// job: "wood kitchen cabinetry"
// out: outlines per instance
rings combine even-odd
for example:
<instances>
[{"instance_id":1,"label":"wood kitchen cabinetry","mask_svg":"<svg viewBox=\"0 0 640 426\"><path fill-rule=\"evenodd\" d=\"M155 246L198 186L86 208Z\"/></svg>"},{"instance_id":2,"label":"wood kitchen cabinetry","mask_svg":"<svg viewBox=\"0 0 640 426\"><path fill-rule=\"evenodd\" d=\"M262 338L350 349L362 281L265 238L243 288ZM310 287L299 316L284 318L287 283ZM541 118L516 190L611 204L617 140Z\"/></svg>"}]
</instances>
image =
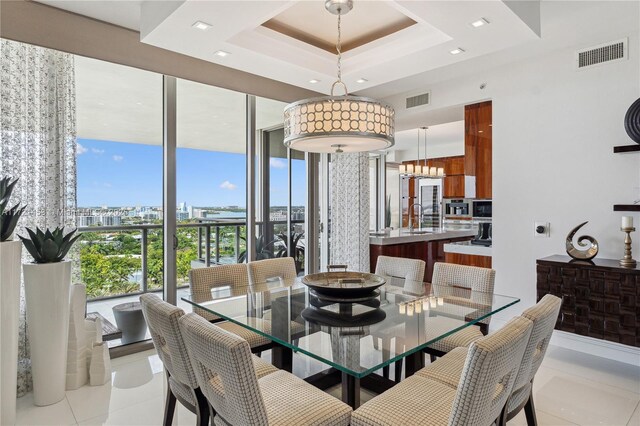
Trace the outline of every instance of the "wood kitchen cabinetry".
<instances>
[{"instance_id":1,"label":"wood kitchen cabinetry","mask_svg":"<svg viewBox=\"0 0 640 426\"><path fill-rule=\"evenodd\" d=\"M464 177L465 173L465 156L454 156L452 157L445 157L428 160L428 167L442 167L446 176L443 180L443 198L465 198L465 181Z\"/></svg>"},{"instance_id":2,"label":"wood kitchen cabinetry","mask_svg":"<svg viewBox=\"0 0 640 426\"><path fill-rule=\"evenodd\" d=\"M371 273L375 271L378 256L383 255L388 256L423 260L426 264L424 280L430 283L433 275L433 270L435 262L445 262L444 244L460 241L468 241L473 237L462 237L439 240L423 241L408 243L382 245L370 244L370 267Z\"/></svg>"},{"instance_id":3,"label":"wood kitchen cabinetry","mask_svg":"<svg viewBox=\"0 0 640 426\"><path fill-rule=\"evenodd\" d=\"M447 175L443 181L443 198L465 198L465 175Z\"/></svg>"},{"instance_id":4,"label":"wood kitchen cabinetry","mask_svg":"<svg viewBox=\"0 0 640 426\"><path fill-rule=\"evenodd\" d=\"M465 174L475 176L476 193L475 198L482 199L492 199L492 102L489 101L465 106Z\"/></svg>"},{"instance_id":5,"label":"wood kitchen cabinetry","mask_svg":"<svg viewBox=\"0 0 640 426\"><path fill-rule=\"evenodd\" d=\"M445 262L449 263L472 266L487 268L492 268L492 257L488 256L472 255L468 254L452 253L445 253Z\"/></svg>"}]
</instances>

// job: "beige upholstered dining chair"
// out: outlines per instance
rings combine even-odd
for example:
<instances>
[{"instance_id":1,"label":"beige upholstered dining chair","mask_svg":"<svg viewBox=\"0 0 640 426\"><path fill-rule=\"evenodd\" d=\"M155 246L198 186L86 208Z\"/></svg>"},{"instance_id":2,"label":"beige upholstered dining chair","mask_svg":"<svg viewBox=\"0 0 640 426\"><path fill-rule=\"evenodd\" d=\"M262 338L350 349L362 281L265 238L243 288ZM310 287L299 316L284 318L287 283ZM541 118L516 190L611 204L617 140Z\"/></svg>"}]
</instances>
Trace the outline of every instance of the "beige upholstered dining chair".
<instances>
[{"instance_id":1,"label":"beige upholstered dining chair","mask_svg":"<svg viewBox=\"0 0 640 426\"><path fill-rule=\"evenodd\" d=\"M472 303L474 295L470 292L479 292L483 295L490 295L494 293L495 270L486 268L437 262L434 266L432 281L435 295L452 298L468 289ZM478 326L468 326L461 330L435 342L427 347L424 351L430 354L433 362L436 356L441 356L457 347L467 347L474 341L487 334L491 316L480 321ZM438 321L447 321L439 318L430 324L426 334L439 335ZM460 297L461 307L463 309L467 299ZM443 324L445 328L451 328L450 326Z\"/></svg>"},{"instance_id":2,"label":"beige upholstered dining chair","mask_svg":"<svg viewBox=\"0 0 640 426\"><path fill-rule=\"evenodd\" d=\"M387 277L387 283L406 287L407 283L414 284L418 283L421 291L424 278L424 274L426 263L419 259L412 259L386 256L382 255L377 258L376 263L375 274ZM382 354L383 360L388 360L391 353L391 340L394 339L396 348L395 354L403 351L404 343L401 336L405 330L397 330L393 329L383 333L372 332L373 344L376 350L382 350ZM395 363L395 377L397 383L399 381L402 370L403 362L399 361ZM389 372L390 366L383 367L383 377L389 378Z\"/></svg>"},{"instance_id":3,"label":"beige upholstered dining chair","mask_svg":"<svg viewBox=\"0 0 640 426\"><path fill-rule=\"evenodd\" d=\"M157 295L149 293L140 297L143 314L147 323L154 345L166 371L168 381L168 385L163 425L171 425L174 415L176 400L180 401L184 406L197 415L196 425L201 426L208 425L210 417L209 404L201 391L199 387L178 321L184 314L183 310L160 299ZM272 365L255 356L252 358L259 375L265 375L277 371Z\"/></svg>"},{"instance_id":4,"label":"beige upholstered dining chair","mask_svg":"<svg viewBox=\"0 0 640 426\"><path fill-rule=\"evenodd\" d=\"M221 265L205 268L196 268L189 271L191 296L193 301L199 303L213 300L212 294L212 290L216 288L228 287L238 289L242 287L249 288L249 280L247 266L246 264L230 264L226 265ZM270 340L263 336L237 324L226 321L218 323L219 327L243 337L249 344L254 352L259 352L270 348L272 344ZM221 321L222 319L200 308L194 306L192 311L209 321L216 322ZM257 322L263 322L267 320L260 318L252 319ZM268 328L268 324L266 324L262 329Z\"/></svg>"},{"instance_id":5,"label":"beige upholstered dining chair","mask_svg":"<svg viewBox=\"0 0 640 426\"><path fill-rule=\"evenodd\" d=\"M224 330L194 314L189 314L180 319L180 326L185 338L197 380L204 394L216 413L215 425L240 425L247 426L278 425L349 425L352 409L344 403L292 374L282 370L263 376L256 372L248 344L241 338Z\"/></svg>"},{"instance_id":6,"label":"beige upholstered dining chair","mask_svg":"<svg viewBox=\"0 0 640 426\"><path fill-rule=\"evenodd\" d=\"M524 311L522 316L532 321L533 325L531 335L526 347L522 362L517 375L512 393L505 407L505 415L503 419L503 424L514 417L524 408L528 425L533 426L537 424L532 392L533 380L544 358L559 312L562 300L555 296L547 294L535 305ZM458 387L465 359L468 352L468 348L457 348L415 374L448 384L453 387Z\"/></svg>"},{"instance_id":7,"label":"beige upholstered dining chair","mask_svg":"<svg viewBox=\"0 0 640 426\"><path fill-rule=\"evenodd\" d=\"M146 321L155 347L159 357L163 363L167 375L168 385L163 425L172 425L177 398L184 406L197 415L196 425L207 425L210 417L209 407L208 403L200 390L179 328L178 321L184 314L183 310L162 300L155 294L148 293L140 296L140 300L144 317Z\"/></svg>"},{"instance_id":8,"label":"beige upholstered dining chair","mask_svg":"<svg viewBox=\"0 0 640 426\"><path fill-rule=\"evenodd\" d=\"M531 321L522 317L516 317L511 320L501 329L472 343L468 350L461 376L459 386L455 388L437 380L417 374L401 382L389 390L375 397L353 412L351 425L356 426L391 425L416 424L430 426L442 425L489 426L501 416L502 410L512 390L533 325Z\"/></svg>"},{"instance_id":9,"label":"beige upholstered dining chair","mask_svg":"<svg viewBox=\"0 0 640 426\"><path fill-rule=\"evenodd\" d=\"M251 285L265 282L269 280L280 278L286 282L294 281L297 276L295 262L292 257L285 257L281 258L267 259L247 263L249 281Z\"/></svg>"},{"instance_id":10,"label":"beige upholstered dining chair","mask_svg":"<svg viewBox=\"0 0 640 426\"><path fill-rule=\"evenodd\" d=\"M400 278L404 280L413 281L424 281L425 262L419 259L413 259L385 256L378 256L376 263L375 274L390 277Z\"/></svg>"}]
</instances>

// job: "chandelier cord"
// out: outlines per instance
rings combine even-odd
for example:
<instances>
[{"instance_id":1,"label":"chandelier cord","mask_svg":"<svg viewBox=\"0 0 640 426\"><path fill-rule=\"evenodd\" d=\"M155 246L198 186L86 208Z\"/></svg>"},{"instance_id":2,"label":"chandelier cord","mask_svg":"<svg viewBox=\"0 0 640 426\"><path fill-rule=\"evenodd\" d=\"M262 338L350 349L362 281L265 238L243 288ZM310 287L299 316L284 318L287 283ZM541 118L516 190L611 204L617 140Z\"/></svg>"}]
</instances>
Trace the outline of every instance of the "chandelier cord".
<instances>
[{"instance_id":1,"label":"chandelier cord","mask_svg":"<svg viewBox=\"0 0 640 426\"><path fill-rule=\"evenodd\" d=\"M337 60L338 82L342 82L341 77L341 14L339 9L339 11L337 20L337 24L338 36L336 47L338 59Z\"/></svg>"},{"instance_id":2,"label":"chandelier cord","mask_svg":"<svg viewBox=\"0 0 640 426\"><path fill-rule=\"evenodd\" d=\"M424 163L426 167L428 163L427 150L427 127L425 127L424 130L424 152L425 158Z\"/></svg>"}]
</instances>

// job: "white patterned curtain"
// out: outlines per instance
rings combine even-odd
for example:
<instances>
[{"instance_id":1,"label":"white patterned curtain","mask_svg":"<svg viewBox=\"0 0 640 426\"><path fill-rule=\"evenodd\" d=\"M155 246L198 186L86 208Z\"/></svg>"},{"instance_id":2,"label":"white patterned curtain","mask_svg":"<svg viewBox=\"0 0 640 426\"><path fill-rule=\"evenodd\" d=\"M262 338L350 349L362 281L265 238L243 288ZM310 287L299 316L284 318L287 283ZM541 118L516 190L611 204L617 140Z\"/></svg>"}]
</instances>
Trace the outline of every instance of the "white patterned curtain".
<instances>
[{"instance_id":1,"label":"white patterned curtain","mask_svg":"<svg viewBox=\"0 0 640 426\"><path fill-rule=\"evenodd\" d=\"M330 207L331 212L330 241L330 263L335 264L346 264L353 271L370 272L369 229L370 212L369 197L370 186L369 167L369 155L365 153L344 153L332 155L331 162Z\"/></svg>"},{"instance_id":2,"label":"white patterned curtain","mask_svg":"<svg viewBox=\"0 0 640 426\"><path fill-rule=\"evenodd\" d=\"M19 201L28 207L21 219L17 234L25 235L24 227L47 227L66 226L73 230L75 226L76 188L76 127L74 57L69 54L22 43L1 39L2 57L0 114L1 118L0 161L0 175L20 178L11 201ZM18 380L18 396L25 394L31 387L29 352L26 330L24 298L24 288L21 292L20 334ZM29 261L24 249L22 261Z\"/></svg>"}]
</instances>

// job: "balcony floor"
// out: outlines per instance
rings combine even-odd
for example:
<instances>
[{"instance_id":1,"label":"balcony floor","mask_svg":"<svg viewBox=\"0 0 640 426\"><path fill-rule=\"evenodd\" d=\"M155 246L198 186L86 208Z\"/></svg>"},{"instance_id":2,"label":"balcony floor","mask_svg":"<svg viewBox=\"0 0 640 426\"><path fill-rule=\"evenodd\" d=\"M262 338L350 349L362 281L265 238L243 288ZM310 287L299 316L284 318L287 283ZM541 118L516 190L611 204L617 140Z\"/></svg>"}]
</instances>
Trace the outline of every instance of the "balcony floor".
<instances>
[{"instance_id":1,"label":"balcony floor","mask_svg":"<svg viewBox=\"0 0 640 426\"><path fill-rule=\"evenodd\" d=\"M124 303L140 301L139 300L140 295L129 295L110 299L87 302L87 313L98 312L115 326L117 326L114 316L112 308L117 305ZM192 312L191 305L181 300L185 296L189 295L189 288L182 288L177 291L178 306L186 312ZM109 348L121 345L121 339L116 339L108 341ZM147 329L146 339L150 339L151 337ZM161 290L155 294L162 296Z\"/></svg>"}]
</instances>

